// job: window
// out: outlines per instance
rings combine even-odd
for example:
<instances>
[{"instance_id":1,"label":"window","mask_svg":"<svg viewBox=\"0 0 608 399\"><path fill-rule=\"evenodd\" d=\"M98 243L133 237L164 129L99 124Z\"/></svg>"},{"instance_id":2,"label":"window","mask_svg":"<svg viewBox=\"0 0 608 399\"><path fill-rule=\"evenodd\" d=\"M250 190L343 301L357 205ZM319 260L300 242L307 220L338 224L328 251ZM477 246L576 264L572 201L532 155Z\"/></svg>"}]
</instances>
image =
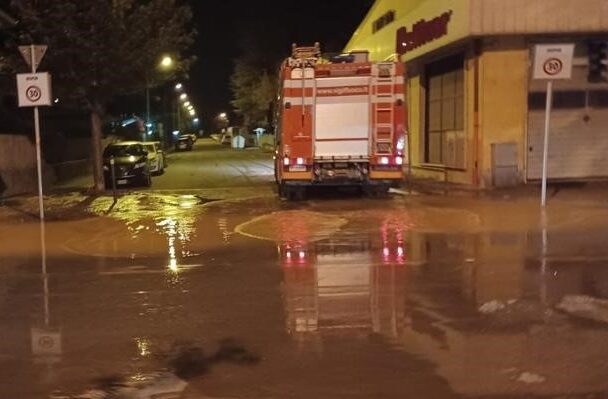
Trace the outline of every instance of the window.
<instances>
[{"instance_id":1,"label":"window","mask_svg":"<svg viewBox=\"0 0 608 399\"><path fill-rule=\"evenodd\" d=\"M426 163L438 164L458 168L464 167L464 60L463 55L457 55L429 64L426 69L426 124L424 146L424 159Z\"/></svg>"}]
</instances>

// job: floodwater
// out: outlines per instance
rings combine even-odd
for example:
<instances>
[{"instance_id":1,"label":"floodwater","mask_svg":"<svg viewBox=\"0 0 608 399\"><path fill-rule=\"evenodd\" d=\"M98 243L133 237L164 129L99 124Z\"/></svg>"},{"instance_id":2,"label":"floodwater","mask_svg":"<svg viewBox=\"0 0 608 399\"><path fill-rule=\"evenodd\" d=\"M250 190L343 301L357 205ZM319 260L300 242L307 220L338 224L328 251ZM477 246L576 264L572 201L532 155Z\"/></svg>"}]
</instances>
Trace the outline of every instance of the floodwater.
<instances>
[{"instance_id":1,"label":"floodwater","mask_svg":"<svg viewBox=\"0 0 608 399\"><path fill-rule=\"evenodd\" d=\"M608 326L571 316L554 308L567 294L608 298L608 226L608 203L554 200L542 218L535 201L414 196L375 200L356 198L284 203L271 196L225 200L189 195L142 193L122 197L116 204L104 197L85 202L84 211L45 223L45 260L40 255L39 225L28 219L7 217L0 227L0 398L145 397L224 398L347 398L557 397L608 398Z\"/></svg>"}]
</instances>

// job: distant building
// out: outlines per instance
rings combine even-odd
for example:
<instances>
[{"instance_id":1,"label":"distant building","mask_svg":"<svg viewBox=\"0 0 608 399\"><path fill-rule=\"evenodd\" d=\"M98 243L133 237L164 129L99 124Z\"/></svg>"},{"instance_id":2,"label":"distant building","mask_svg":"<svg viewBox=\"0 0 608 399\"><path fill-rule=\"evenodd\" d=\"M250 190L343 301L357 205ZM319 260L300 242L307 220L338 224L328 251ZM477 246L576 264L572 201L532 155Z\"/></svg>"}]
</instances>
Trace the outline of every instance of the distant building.
<instances>
[{"instance_id":1,"label":"distant building","mask_svg":"<svg viewBox=\"0 0 608 399\"><path fill-rule=\"evenodd\" d=\"M534 45L540 43L575 43L573 79L554 82L554 110L552 116L548 175L550 179L583 179L608 176L608 82L589 77L589 56L606 49L608 38L608 3L604 0L407 0L377 0L346 46L345 51L368 50L372 60L400 59L406 63L406 76L412 174L417 177L438 179L480 187L508 185L537 180L541 177L545 97L545 82L530 79Z\"/></svg>"}]
</instances>

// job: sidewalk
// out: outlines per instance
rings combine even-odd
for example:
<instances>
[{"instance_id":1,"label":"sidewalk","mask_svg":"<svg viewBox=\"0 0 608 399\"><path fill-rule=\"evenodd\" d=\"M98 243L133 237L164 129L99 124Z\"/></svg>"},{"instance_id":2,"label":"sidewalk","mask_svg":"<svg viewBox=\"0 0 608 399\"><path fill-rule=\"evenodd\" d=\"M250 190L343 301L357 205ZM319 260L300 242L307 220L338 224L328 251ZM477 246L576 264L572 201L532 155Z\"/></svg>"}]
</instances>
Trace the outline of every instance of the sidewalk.
<instances>
[{"instance_id":1,"label":"sidewalk","mask_svg":"<svg viewBox=\"0 0 608 399\"><path fill-rule=\"evenodd\" d=\"M472 186L427 179L413 179L410 181L405 180L399 189L407 192L411 191L426 195L459 196L478 198L500 199L537 198L540 203L541 190L540 183L533 183L505 188L478 189ZM591 181L589 182L569 182L549 183L547 189L547 195L548 201L557 198L561 200L572 200L581 199L596 200L601 202L604 200L608 205L608 181Z\"/></svg>"}]
</instances>

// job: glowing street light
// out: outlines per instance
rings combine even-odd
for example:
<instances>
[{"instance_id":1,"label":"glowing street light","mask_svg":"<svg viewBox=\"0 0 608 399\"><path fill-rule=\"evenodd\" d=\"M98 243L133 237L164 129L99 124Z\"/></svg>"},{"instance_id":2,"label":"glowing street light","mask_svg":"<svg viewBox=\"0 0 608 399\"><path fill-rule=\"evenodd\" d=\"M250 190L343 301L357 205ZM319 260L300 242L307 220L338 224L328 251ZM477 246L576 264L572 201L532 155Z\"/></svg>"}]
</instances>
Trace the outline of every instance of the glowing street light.
<instances>
[{"instance_id":1,"label":"glowing street light","mask_svg":"<svg viewBox=\"0 0 608 399\"><path fill-rule=\"evenodd\" d=\"M146 78L146 86L145 90L146 100L146 123L150 123L151 118L150 117L150 83L148 74L146 72L145 80ZM172 69L174 65L173 59L169 55L165 55L155 67L156 68L161 70L168 71ZM146 136L144 135L143 139L146 140Z\"/></svg>"},{"instance_id":2,"label":"glowing street light","mask_svg":"<svg viewBox=\"0 0 608 399\"><path fill-rule=\"evenodd\" d=\"M191 116L195 116L196 114L194 110L195 109L191 109L190 108L189 113Z\"/></svg>"},{"instance_id":3,"label":"glowing street light","mask_svg":"<svg viewBox=\"0 0 608 399\"><path fill-rule=\"evenodd\" d=\"M223 112L219 114L219 117L223 119L227 117L227 113L225 112Z\"/></svg>"},{"instance_id":4,"label":"glowing street light","mask_svg":"<svg viewBox=\"0 0 608 399\"><path fill-rule=\"evenodd\" d=\"M163 68L170 68L173 64L173 59L169 56L164 56L161 61L159 65Z\"/></svg>"},{"instance_id":5,"label":"glowing street light","mask_svg":"<svg viewBox=\"0 0 608 399\"><path fill-rule=\"evenodd\" d=\"M179 90L178 91L182 89L183 87L182 83L177 83L175 86L175 90Z\"/></svg>"},{"instance_id":6,"label":"glowing street light","mask_svg":"<svg viewBox=\"0 0 608 399\"><path fill-rule=\"evenodd\" d=\"M185 101L188 97L186 93L182 93L179 98L181 99L179 100Z\"/></svg>"},{"instance_id":7,"label":"glowing street light","mask_svg":"<svg viewBox=\"0 0 608 399\"><path fill-rule=\"evenodd\" d=\"M192 120L194 124L198 124L199 122L199 118L196 117Z\"/></svg>"},{"instance_id":8,"label":"glowing street light","mask_svg":"<svg viewBox=\"0 0 608 399\"><path fill-rule=\"evenodd\" d=\"M191 103L189 101L185 101L183 105L188 108L189 106L190 108Z\"/></svg>"}]
</instances>

